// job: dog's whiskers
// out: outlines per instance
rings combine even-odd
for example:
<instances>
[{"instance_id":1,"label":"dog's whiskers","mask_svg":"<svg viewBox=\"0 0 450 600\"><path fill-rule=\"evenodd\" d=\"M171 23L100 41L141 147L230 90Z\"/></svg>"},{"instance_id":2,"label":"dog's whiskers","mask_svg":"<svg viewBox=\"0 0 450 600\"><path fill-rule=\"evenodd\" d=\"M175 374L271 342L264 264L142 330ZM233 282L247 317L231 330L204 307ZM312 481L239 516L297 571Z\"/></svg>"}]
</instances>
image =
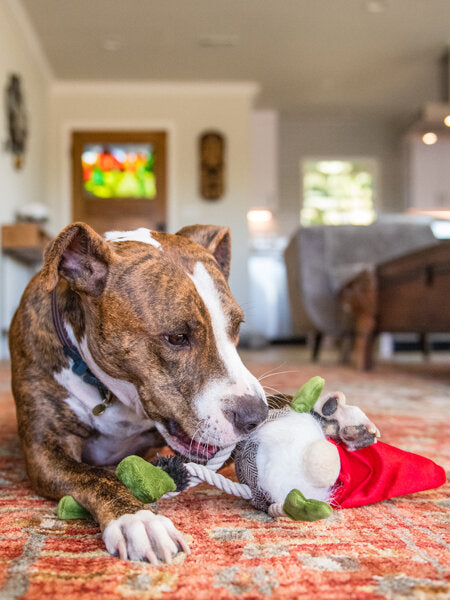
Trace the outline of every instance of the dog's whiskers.
<instances>
[{"instance_id":1,"label":"dog's whiskers","mask_svg":"<svg viewBox=\"0 0 450 600\"><path fill-rule=\"evenodd\" d=\"M197 453L196 462L199 462L200 458L199 454L201 450L202 442L203 437L205 436L206 430L204 430L201 436L199 441L198 442Z\"/></svg>"},{"instance_id":2,"label":"dog's whiskers","mask_svg":"<svg viewBox=\"0 0 450 600\"><path fill-rule=\"evenodd\" d=\"M292 373L297 373L300 371L296 370L287 370L285 371L280 371L272 373L259 377L258 380L259 381L261 382L264 379L278 375Z\"/></svg>"},{"instance_id":3,"label":"dog's whiskers","mask_svg":"<svg viewBox=\"0 0 450 600\"><path fill-rule=\"evenodd\" d=\"M271 386L264 385L263 388L265 390L271 390L272 393L276 393L277 395L282 397L286 399L288 399L288 396L276 388L275 388Z\"/></svg>"},{"instance_id":4,"label":"dog's whiskers","mask_svg":"<svg viewBox=\"0 0 450 600\"><path fill-rule=\"evenodd\" d=\"M188 452L189 454L189 458L193 457L192 456L191 452L192 448L192 444L194 443L195 439L195 437L199 431L203 428L204 424L204 420L201 420L198 425L191 438L191 439Z\"/></svg>"},{"instance_id":5,"label":"dog's whiskers","mask_svg":"<svg viewBox=\"0 0 450 600\"><path fill-rule=\"evenodd\" d=\"M262 380L263 378L277 369L281 368L282 367L286 364L286 361L275 367L273 367L273 368L263 372L257 379L258 379L258 381Z\"/></svg>"},{"instance_id":6,"label":"dog's whiskers","mask_svg":"<svg viewBox=\"0 0 450 600\"><path fill-rule=\"evenodd\" d=\"M290 397L283 393L279 390L270 386L263 386L263 388L266 393L270 398L270 405L274 406L277 408L281 408L287 406L290 402Z\"/></svg>"}]
</instances>

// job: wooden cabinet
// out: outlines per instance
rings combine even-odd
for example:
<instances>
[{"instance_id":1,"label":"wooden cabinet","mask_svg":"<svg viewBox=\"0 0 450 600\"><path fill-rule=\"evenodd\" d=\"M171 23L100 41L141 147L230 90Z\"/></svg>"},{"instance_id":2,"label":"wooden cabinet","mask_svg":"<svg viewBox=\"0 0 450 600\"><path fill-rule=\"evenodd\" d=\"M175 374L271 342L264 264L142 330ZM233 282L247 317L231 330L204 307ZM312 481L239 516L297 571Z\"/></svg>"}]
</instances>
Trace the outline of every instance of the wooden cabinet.
<instances>
[{"instance_id":1,"label":"wooden cabinet","mask_svg":"<svg viewBox=\"0 0 450 600\"><path fill-rule=\"evenodd\" d=\"M355 347L356 363L358 368L368 370L373 366L373 344L376 335L381 332L416 332L421 334L450 332L450 241L446 241L378 265L374 271L364 271L344 286L340 293L341 305L343 310L355 324L356 332Z\"/></svg>"},{"instance_id":2,"label":"wooden cabinet","mask_svg":"<svg viewBox=\"0 0 450 600\"><path fill-rule=\"evenodd\" d=\"M18 223L12 224L2 225L1 231L2 247L2 252L26 264L32 265L42 261L43 252L51 237L44 231L40 225L33 223Z\"/></svg>"}]
</instances>

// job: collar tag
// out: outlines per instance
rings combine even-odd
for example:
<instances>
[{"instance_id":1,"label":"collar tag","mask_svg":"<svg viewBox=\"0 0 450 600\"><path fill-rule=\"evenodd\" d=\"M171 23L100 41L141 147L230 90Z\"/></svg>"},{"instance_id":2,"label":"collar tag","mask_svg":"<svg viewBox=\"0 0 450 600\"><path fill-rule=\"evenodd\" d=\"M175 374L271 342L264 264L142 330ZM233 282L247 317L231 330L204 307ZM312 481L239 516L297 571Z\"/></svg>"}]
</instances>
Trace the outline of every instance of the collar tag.
<instances>
[{"instance_id":1,"label":"collar tag","mask_svg":"<svg viewBox=\"0 0 450 600\"><path fill-rule=\"evenodd\" d=\"M108 390L107 394L103 394L102 393L103 397L102 403L101 403L97 405L92 409L92 413L96 416L101 416L111 404L113 401L113 394L109 391Z\"/></svg>"}]
</instances>

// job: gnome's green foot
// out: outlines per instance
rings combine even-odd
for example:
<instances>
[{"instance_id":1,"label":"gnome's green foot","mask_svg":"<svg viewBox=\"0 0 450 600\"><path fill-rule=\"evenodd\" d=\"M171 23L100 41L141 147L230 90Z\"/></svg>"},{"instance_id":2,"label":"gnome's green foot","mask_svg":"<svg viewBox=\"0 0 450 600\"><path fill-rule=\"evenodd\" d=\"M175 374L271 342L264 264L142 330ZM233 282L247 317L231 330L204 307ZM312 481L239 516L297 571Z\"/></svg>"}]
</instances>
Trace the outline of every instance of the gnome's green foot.
<instances>
[{"instance_id":1,"label":"gnome's green foot","mask_svg":"<svg viewBox=\"0 0 450 600\"><path fill-rule=\"evenodd\" d=\"M116 472L117 477L128 487L135 497L145 504L155 502L167 492L176 491L176 486L172 478L161 468L153 465L142 458L134 455L131 455L122 460L117 467Z\"/></svg>"},{"instance_id":2,"label":"gnome's green foot","mask_svg":"<svg viewBox=\"0 0 450 600\"><path fill-rule=\"evenodd\" d=\"M324 502L312 499L307 499L298 489L293 489L287 496L283 506L284 511L292 520L310 521L314 521L328 518L332 514L333 510L330 505Z\"/></svg>"},{"instance_id":3,"label":"gnome's green foot","mask_svg":"<svg viewBox=\"0 0 450 600\"><path fill-rule=\"evenodd\" d=\"M87 518L91 516L89 512L81 505L71 496L64 496L58 503L57 511L57 515L59 519L78 519Z\"/></svg>"},{"instance_id":4,"label":"gnome's green foot","mask_svg":"<svg viewBox=\"0 0 450 600\"><path fill-rule=\"evenodd\" d=\"M135 497L145 504L154 502L168 492L176 491L176 485L171 477L162 469L151 464L140 457L132 455L122 460L117 467L116 473L117 478L128 487ZM57 513L59 519L76 519L90 517L90 513L71 496L64 496L60 501L58 505Z\"/></svg>"}]
</instances>

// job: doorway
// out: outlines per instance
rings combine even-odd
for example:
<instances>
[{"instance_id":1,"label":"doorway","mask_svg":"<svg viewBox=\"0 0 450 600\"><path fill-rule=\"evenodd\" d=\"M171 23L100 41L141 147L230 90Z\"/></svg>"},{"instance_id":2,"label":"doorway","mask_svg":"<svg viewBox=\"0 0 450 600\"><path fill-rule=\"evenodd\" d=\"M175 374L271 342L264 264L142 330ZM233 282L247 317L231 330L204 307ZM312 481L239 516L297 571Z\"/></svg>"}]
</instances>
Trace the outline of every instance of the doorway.
<instances>
[{"instance_id":1,"label":"doorway","mask_svg":"<svg viewBox=\"0 0 450 600\"><path fill-rule=\"evenodd\" d=\"M166 226L166 172L166 133L161 131L76 131L72 133L72 208L73 220L85 222L100 233L110 230L130 230L142 227L164 231Z\"/></svg>"}]
</instances>

